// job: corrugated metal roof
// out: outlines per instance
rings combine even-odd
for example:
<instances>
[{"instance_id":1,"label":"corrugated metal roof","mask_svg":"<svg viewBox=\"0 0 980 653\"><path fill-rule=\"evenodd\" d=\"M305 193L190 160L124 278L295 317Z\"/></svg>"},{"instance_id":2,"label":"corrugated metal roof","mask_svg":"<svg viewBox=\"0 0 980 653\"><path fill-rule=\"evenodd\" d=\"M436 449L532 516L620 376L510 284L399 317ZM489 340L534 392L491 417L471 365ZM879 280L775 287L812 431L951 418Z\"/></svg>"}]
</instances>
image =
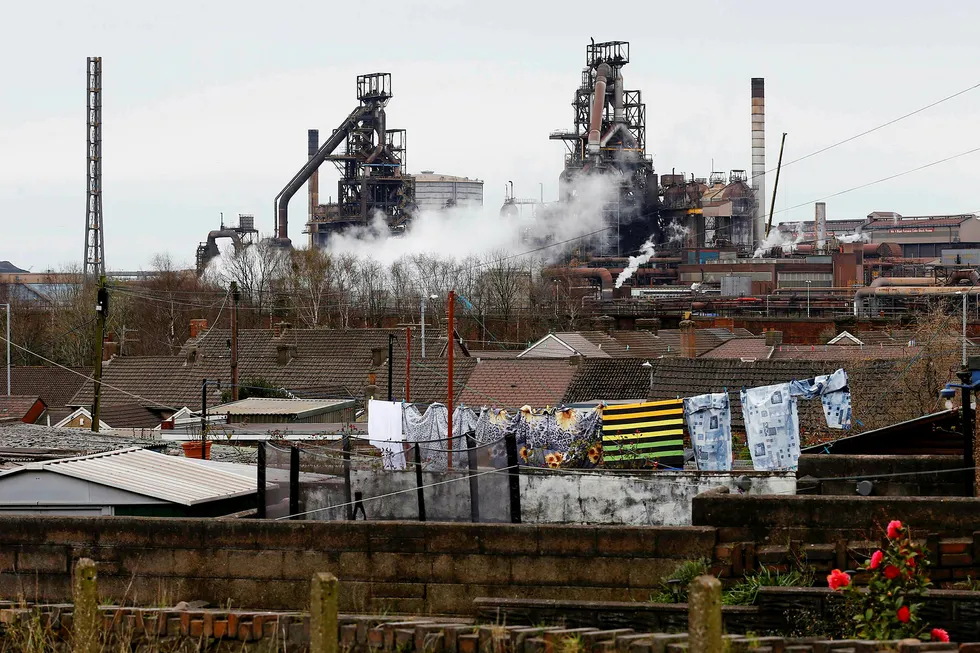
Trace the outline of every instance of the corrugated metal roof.
<instances>
[{"instance_id":1,"label":"corrugated metal roof","mask_svg":"<svg viewBox=\"0 0 980 653\"><path fill-rule=\"evenodd\" d=\"M33 463L6 471L0 472L0 477L33 470L47 471L187 506L191 506L218 500L248 495L257 491L255 481L227 471L202 466L182 457L171 456L137 448L130 448L94 455Z\"/></svg>"},{"instance_id":2,"label":"corrugated metal roof","mask_svg":"<svg viewBox=\"0 0 980 653\"><path fill-rule=\"evenodd\" d=\"M301 417L314 414L332 409L338 409L355 405L354 400L342 399L325 400L321 399L298 399L250 397L242 400L213 407L210 411L215 414L240 415L291 415L297 417Z\"/></svg>"}]
</instances>

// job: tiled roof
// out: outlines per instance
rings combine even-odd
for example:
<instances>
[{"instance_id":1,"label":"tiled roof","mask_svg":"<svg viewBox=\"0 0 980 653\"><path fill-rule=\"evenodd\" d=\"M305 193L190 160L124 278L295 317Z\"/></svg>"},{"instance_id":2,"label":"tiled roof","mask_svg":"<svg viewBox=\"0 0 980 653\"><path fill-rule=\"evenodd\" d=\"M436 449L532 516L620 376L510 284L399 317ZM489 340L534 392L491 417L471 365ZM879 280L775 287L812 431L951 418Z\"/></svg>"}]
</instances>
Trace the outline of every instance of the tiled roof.
<instances>
[{"instance_id":1,"label":"tiled roof","mask_svg":"<svg viewBox=\"0 0 980 653\"><path fill-rule=\"evenodd\" d=\"M156 428L166 416L161 414L159 410L155 411L135 403L110 404L100 407L100 421L114 429L138 428L151 429Z\"/></svg>"},{"instance_id":2,"label":"tiled roof","mask_svg":"<svg viewBox=\"0 0 980 653\"><path fill-rule=\"evenodd\" d=\"M764 337L740 337L731 339L704 353L701 357L712 359L743 359L764 360L769 358L772 347L766 345Z\"/></svg>"},{"instance_id":3,"label":"tiled roof","mask_svg":"<svg viewBox=\"0 0 980 653\"><path fill-rule=\"evenodd\" d=\"M854 335L866 345L877 345L881 343L890 344L906 344L915 337L915 332L911 330L899 329L886 331L882 330L859 331Z\"/></svg>"},{"instance_id":4,"label":"tiled roof","mask_svg":"<svg viewBox=\"0 0 980 653\"><path fill-rule=\"evenodd\" d=\"M509 408L518 408L524 405L535 407L555 406L560 405L579 367L564 359L525 359L513 360L491 359L482 361L473 367L465 389L460 393L458 401L473 406L487 405Z\"/></svg>"},{"instance_id":5,"label":"tiled roof","mask_svg":"<svg viewBox=\"0 0 980 653\"><path fill-rule=\"evenodd\" d=\"M421 359L413 356L410 369L411 376L410 401L420 403L446 402L448 393L448 371L447 360L443 358L431 358ZM477 362L475 358L467 357L455 357L453 369L454 401L460 401L466 385L468 385L472 372L476 367L496 360ZM396 356L393 372L393 397L400 398L404 397L405 361ZM379 398L387 398L387 364L377 370L376 383Z\"/></svg>"},{"instance_id":6,"label":"tiled roof","mask_svg":"<svg viewBox=\"0 0 980 653\"><path fill-rule=\"evenodd\" d=\"M900 344L892 345L865 346L845 345L784 345L776 346L770 357L773 360L809 360L832 361L874 360L887 359L907 359L913 357L920 351L920 347L909 347Z\"/></svg>"},{"instance_id":7,"label":"tiled roof","mask_svg":"<svg viewBox=\"0 0 980 653\"><path fill-rule=\"evenodd\" d=\"M774 360L747 362L729 359L688 358L665 358L656 362L654 382L650 395L651 400L673 399L727 390L731 399L733 430L745 432L739 395L741 389L807 379L822 374L829 374L841 366L834 361L804 361ZM860 420L869 418L861 413L868 408L864 402L879 403L885 399L881 394L884 379L889 378L895 371L896 361L880 360L853 362L845 365L855 407L855 417ZM820 401L812 400L799 402L801 428L809 432L827 431ZM891 394L887 401L902 400ZM861 430L860 424L855 424L855 430Z\"/></svg>"},{"instance_id":8,"label":"tiled roof","mask_svg":"<svg viewBox=\"0 0 980 653\"><path fill-rule=\"evenodd\" d=\"M493 358L494 359L515 359L523 350L476 350L470 349L470 355L472 358L487 359Z\"/></svg>"},{"instance_id":9,"label":"tiled roof","mask_svg":"<svg viewBox=\"0 0 980 653\"><path fill-rule=\"evenodd\" d=\"M67 406L92 371L87 368L76 368L71 370L50 366L17 366L11 368L11 378L12 394L40 397L45 403L52 418L52 423L68 415L71 411ZM0 394L6 395L6 374L0 374Z\"/></svg>"},{"instance_id":10,"label":"tiled roof","mask_svg":"<svg viewBox=\"0 0 980 653\"><path fill-rule=\"evenodd\" d=\"M14 395L8 396L4 395L0 397L0 420L12 419L17 420L23 419L39 400L39 397L35 396Z\"/></svg>"},{"instance_id":11,"label":"tiled roof","mask_svg":"<svg viewBox=\"0 0 980 653\"><path fill-rule=\"evenodd\" d=\"M679 329L662 329L655 333L643 330L615 330L608 333L600 331L564 332L551 334L552 338L558 338L567 348L555 345L552 339L540 341L521 358L564 358L578 353L585 358L639 358L647 360L660 357L681 355L681 338ZM699 356L738 335L752 336L746 329L739 329L735 332L722 328L696 328L696 348Z\"/></svg>"},{"instance_id":12,"label":"tiled roof","mask_svg":"<svg viewBox=\"0 0 980 653\"><path fill-rule=\"evenodd\" d=\"M563 398L565 404L597 400L608 401L630 399L645 399L649 390L650 368L643 368L644 358L628 358L626 359L584 359L578 367L578 370L568 387Z\"/></svg>"}]
</instances>

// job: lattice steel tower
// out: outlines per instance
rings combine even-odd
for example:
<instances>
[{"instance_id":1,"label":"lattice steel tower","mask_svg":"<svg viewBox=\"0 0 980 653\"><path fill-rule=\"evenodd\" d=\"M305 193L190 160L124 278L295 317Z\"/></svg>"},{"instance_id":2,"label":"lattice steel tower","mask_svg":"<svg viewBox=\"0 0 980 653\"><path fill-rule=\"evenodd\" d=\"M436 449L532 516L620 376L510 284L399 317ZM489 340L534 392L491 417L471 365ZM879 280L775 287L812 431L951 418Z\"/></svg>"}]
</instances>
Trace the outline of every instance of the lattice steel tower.
<instances>
[{"instance_id":1,"label":"lattice steel tower","mask_svg":"<svg viewBox=\"0 0 980 653\"><path fill-rule=\"evenodd\" d=\"M102 57L88 57L87 62L87 188L84 272L85 278L98 278L105 273L102 188Z\"/></svg>"}]
</instances>

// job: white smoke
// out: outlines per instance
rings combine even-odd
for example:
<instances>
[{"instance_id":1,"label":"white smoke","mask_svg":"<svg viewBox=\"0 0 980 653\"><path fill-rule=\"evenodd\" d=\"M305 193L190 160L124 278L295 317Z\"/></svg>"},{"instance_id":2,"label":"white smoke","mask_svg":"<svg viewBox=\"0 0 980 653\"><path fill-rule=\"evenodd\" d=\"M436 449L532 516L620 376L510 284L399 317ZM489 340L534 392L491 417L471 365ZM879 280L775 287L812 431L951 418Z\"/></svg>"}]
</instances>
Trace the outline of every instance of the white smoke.
<instances>
[{"instance_id":1,"label":"white smoke","mask_svg":"<svg viewBox=\"0 0 980 653\"><path fill-rule=\"evenodd\" d=\"M675 244L683 244L686 238L690 233L690 228L677 221L672 221L668 226L668 243Z\"/></svg>"},{"instance_id":2,"label":"white smoke","mask_svg":"<svg viewBox=\"0 0 980 653\"><path fill-rule=\"evenodd\" d=\"M536 254L555 258L564 251L594 241L604 241L616 233L606 229L603 210L606 204L613 200L619 188L619 180L611 175L596 175L576 179L569 188L570 201L559 204L539 205L533 216L530 211L501 214L498 206L457 207L436 211L423 211L414 218L404 234L392 235L382 214L376 215L371 223L351 229L331 237L328 246L330 253L354 255L359 258L369 258L383 265L389 265L407 256L423 254L458 260L502 252L515 254L560 241L572 241L563 246L554 246Z\"/></svg>"},{"instance_id":3,"label":"white smoke","mask_svg":"<svg viewBox=\"0 0 980 653\"><path fill-rule=\"evenodd\" d=\"M841 243L870 242L869 235L858 231L856 232L837 237L837 240Z\"/></svg>"},{"instance_id":4,"label":"white smoke","mask_svg":"<svg viewBox=\"0 0 980 653\"><path fill-rule=\"evenodd\" d=\"M778 228L774 228L760 245L753 253L753 258L762 258L767 251L777 247L781 247L784 253L790 253L796 250L796 248L804 239L804 232L800 225L797 225L793 238L788 238L781 233Z\"/></svg>"},{"instance_id":5,"label":"white smoke","mask_svg":"<svg viewBox=\"0 0 980 653\"><path fill-rule=\"evenodd\" d=\"M636 256L630 256L627 267L622 270L618 276L615 283L615 288L619 288L635 273L639 266L648 262L655 254L655 248L651 238L649 239L640 246L640 254Z\"/></svg>"}]
</instances>

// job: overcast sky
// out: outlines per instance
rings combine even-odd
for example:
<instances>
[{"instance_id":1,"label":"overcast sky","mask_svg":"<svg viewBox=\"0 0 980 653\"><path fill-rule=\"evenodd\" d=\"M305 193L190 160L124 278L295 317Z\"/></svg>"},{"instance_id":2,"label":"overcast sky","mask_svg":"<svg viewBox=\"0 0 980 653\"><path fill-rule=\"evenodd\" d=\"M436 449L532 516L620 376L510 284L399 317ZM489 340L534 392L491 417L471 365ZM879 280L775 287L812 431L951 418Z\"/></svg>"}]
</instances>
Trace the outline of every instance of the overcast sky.
<instances>
[{"instance_id":1,"label":"overcast sky","mask_svg":"<svg viewBox=\"0 0 980 653\"><path fill-rule=\"evenodd\" d=\"M631 63L623 70L627 87L640 89L647 104L647 146L658 172L696 173L750 168L750 77L766 77L768 165L775 166L781 132L788 132L785 159L793 159L978 83L980 4L960 1L699 2L589 3L512 2L476 3L436 0L383 3L213 1L160 3L63 0L11 3L3 8L3 87L0 91L0 258L37 271L82 259L85 207L85 57L104 57L104 203L107 263L110 269L144 269L153 254L166 251L190 266L197 243L218 225L221 211L230 224L238 213L252 213L264 234L273 230L273 198L306 159L306 129L316 127L326 135L354 108L356 74L391 71L394 95L388 109L388 127L408 129L408 166L413 173L425 169L484 179L488 220L494 218L509 179L520 196L556 197L564 145L548 140L549 131L571 126L571 104L589 39L631 41ZM980 146L979 88L907 120L783 170L776 211ZM828 201L828 218L860 217L879 209L910 215L979 211L980 152ZM302 243L306 192L300 191L291 203L291 236ZM813 219L811 205L776 214L778 219ZM336 195L335 176L321 177L321 200Z\"/></svg>"}]
</instances>

